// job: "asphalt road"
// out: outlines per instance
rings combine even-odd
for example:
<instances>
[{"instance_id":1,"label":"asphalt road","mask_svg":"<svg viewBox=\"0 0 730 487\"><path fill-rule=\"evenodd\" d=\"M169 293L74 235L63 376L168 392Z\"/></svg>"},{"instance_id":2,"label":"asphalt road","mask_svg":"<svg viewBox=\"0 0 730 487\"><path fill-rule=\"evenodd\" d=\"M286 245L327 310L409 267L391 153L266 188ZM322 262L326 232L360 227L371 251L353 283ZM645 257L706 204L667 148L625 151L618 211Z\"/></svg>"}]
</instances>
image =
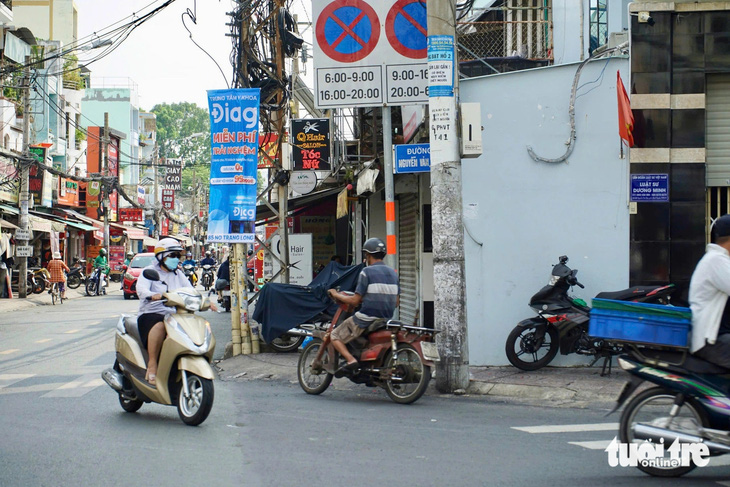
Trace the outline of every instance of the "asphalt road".
<instances>
[{"instance_id":1,"label":"asphalt road","mask_svg":"<svg viewBox=\"0 0 730 487\"><path fill-rule=\"evenodd\" d=\"M411 406L393 404L382 391L363 387L345 390L330 389L320 396L307 396L297 384L281 381L216 381L216 400L210 416L200 427L184 426L174 408L147 403L135 414L122 412L115 393L99 380L99 372L112 363L115 318L121 311L134 312L138 303L115 296L70 300L61 307L45 306L3 315L0 321L0 486L122 485L299 486L397 485L402 486L483 485L528 486L631 486L635 485L730 486L730 466L723 465L698 469L682 479L653 479L633 468L609 468L604 447L615 436L617 416L604 418L605 411L526 406L497 402L487 397L426 396ZM221 354L231 315L206 313L216 333Z\"/></svg>"}]
</instances>

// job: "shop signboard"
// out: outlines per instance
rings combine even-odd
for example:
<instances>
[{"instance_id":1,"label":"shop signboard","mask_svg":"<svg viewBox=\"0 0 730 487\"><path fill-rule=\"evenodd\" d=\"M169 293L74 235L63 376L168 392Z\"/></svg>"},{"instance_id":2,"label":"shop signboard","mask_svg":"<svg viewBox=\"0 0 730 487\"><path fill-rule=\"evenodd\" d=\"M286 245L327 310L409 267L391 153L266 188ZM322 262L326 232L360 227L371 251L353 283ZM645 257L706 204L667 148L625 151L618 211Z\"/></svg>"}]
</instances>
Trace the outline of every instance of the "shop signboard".
<instances>
[{"instance_id":1,"label":"shop signboard","mask_svg":"<svg viewBox=\"0 0 730 487\"><path fill-rule=\"evenodd\" d=\"M16 249L16 257L32 257L33 255L33 246L17 246Z\"/></svg>"},{"instance_id":2,"label":"shop signboard","mask_svg":"<svg viewBox=\"0 0 730 487\"><path fill-rule=\"evenodd\" d=\"M328 171L331 169L330 156L330 132L329 119L324 118L320 119L296 119L291 121L292 129L292 153L294 170L317 170Z\"/></svg>"},{"instance_id":3,"label":"shop signboard","mask_svg":"<svg viewBox=\"0 0 730 487\"><path fill-rule=\"evenodd\" d=\"M119 217L122 222L126 221L133 222L143 222L143 210L140 208L119 208Z\"/></svg>"},{"instance_id":4,"label":"shop signboard","mask_svg":"<svg viewBox=\"0 0 730 487\"><path fill-rule=\"evenodd\" d=\"M175 190L171 189L162 189L162 204L163 208L170 211L174 211Z\"/></svg>"},{"instance_id":5,"label":"shop signboard","mask_svg":"<svg viewBox=\"0 0 730 487\"><path fill-rule=\"evenodd\" d=\"M165 187L166 189L181 190L182 188L182 159L167 159L166 162Z\"/></svg>"},{"instance_id":6,"label":"shop signboard","mask_svg":"<svg viewBox=\"0 0 730 487\"><path fill-rule=\"evenodd\" d=\"M630 201L635 202L669 202L669 179L668 174L631 174L631 190Z\"/></svg>"},{"instance_id":7,"label":"shop signboard","mask_svg":"<svg viewBox=\"0 0 730 487\"><path fill-rule=\"evenodd\" d=\"M109 245L109 265L111 270L115 272L122 272L125 254L125 247L122 245Z\"/></svg>"},{"instance_id":8,"label":"shop signboard","mask_svg":"<svg viewBox=\"0 0 730 487\"><path fill-rule=\"evenodd\" d=\"M259 146L258 136L260 89L241 89L215 90L208 91L211 126L211 162L209 212L207 234L207 241L215 243L253 243L255 239L258 152Z\"/></svg>"},{"instance_id":9,"label":"shop signboard","mask_svg":"<svg viewBox=\"0 0 730 487\"><path fill-rule=\"evenodd\" d=\"M312 234L288 234L289 246L289 283L294 285L307 286L312 280L313 269L312 256ZM266 254L265 258L269 263L265 262L265 276L266 270L270 269L269 277L275 275L281 267L278 260ZM281 242L279 234L272 236L270 243L271 252L281 259ZM275 281L279 281L278 277Z\"/></svg>"},{"instance_id":10,"label":"shop signboard","mask_svg":"<svg viewBox=\"0 0 730 487\"><path fill-rule=\"evenodd\" d=\"M79 183L73 180L59 177L58 203L62 205L77 207L79 204Z\"/></svg>"},{"instance_id":11,"label":"shop signboard","mask_svg":"<svg viewBox=\"0 0 730 487\"><path fill-rule=\"evenodd\" d=\"M273 168L279 161L279 155L277 151L278 145L278 134L271 132L261 133L259 140L260 147L258 159L258 169Z\"/></svg>"}]
</instances>

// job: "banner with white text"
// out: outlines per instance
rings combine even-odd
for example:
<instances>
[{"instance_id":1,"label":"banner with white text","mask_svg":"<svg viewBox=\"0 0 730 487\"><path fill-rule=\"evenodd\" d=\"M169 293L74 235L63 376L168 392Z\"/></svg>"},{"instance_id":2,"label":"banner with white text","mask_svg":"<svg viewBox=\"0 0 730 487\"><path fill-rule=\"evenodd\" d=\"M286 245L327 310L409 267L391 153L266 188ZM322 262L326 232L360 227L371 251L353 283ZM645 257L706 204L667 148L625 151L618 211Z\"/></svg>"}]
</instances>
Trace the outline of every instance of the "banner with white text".
<instances>
[{"instance_id":1,"label":"banner with white text","mask_svg":"<svg viewBox=\"0 0 730 487\"><path fill-rule=\"evenodd\" d=\"M207 238L207 242L254 243L257 193L258 136L260 89L228 89L226 90L208 90L208 96L211 125L211 150L210 195Z\"/></svg>"}]
</instances>

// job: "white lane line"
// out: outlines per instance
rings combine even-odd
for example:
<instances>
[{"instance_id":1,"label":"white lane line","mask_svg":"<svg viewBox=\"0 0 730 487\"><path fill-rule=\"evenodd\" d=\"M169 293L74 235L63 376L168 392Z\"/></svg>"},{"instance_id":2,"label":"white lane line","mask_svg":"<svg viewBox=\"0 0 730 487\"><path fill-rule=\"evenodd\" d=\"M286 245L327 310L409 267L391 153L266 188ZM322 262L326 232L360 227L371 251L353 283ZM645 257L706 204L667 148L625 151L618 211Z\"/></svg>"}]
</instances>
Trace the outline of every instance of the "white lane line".
<instances>
[{"instance_id":1,"label":"white lane line","mask_svg":"<svg viewBox=\"0 0 730 487\"><path fill-rule=\"evenodd\" d=\"M567 443L574 445L579 446L586 449L593 450L604 450L608 447L612 440L600 440L596 441L569 442Z\"/></svg>"},{"instance_id":2,"label":"white lane line","mask_svg":"<svg viewBox=\"0 0 730 487\"><path fill-rule=\"evenodd\" d=\"M63 397L67 398L74 397L80 397L97 387L103 382L99 377L99 373L83 375L72 381L64 384L45 394L40 397L48 398L52 397L54 398Z\"/></svg>"},{"instance_id":3,"label":"white lane line","mask_svg":"<svg viewBox=\"0 0 730 487\"><path fill-rule=\"evenodd\" d=\"M0 351L0 355L6 355L14 353L19 351L21 349L7 349L9 350Z\"/></svg>"},{"instance_id":4,"label":"white lane line","mask_svg":"<svg viewBox=\"0 0 730 487\"><path fill-rule=\"evenodd\" d=\"M525 427L511 427L513 429L533 434L548 433L588 432L591 431L603 431L618 430L619 424L617 423L595 423L593 424L579 424L557 425L548 425Z\"/></svg>"},{"instance_id":5,"label":"white lane line","mask_svg":"<svg viewBox=\"0 0 730 487\"><path fill-rule=\"evenodd\" d=\"M17 382L33 377L36 374L0 374L0 389L2 389Z\"/></svg>"},{"instance_id":6,"label":"white lane line","mask_svg":"<svg viewBox=\"0 0 730 487\"><path fill-rule=\"evenodd\" d=\"M66 334L72 334L76 333L80 331L79 329L75 329L71 330L64 332Z\"/></svg>"},{"instance_id":7,"label":"white lane line","mask_svg":"<svg viewBox=\"0 0 730 487\"><path fill-rule=\"evenodd\" d=\"M52 340L51 338L44 338L46 339L42 339L35 342L36 343L44 343L48 342Z\"/></svg>"}]
</instances>

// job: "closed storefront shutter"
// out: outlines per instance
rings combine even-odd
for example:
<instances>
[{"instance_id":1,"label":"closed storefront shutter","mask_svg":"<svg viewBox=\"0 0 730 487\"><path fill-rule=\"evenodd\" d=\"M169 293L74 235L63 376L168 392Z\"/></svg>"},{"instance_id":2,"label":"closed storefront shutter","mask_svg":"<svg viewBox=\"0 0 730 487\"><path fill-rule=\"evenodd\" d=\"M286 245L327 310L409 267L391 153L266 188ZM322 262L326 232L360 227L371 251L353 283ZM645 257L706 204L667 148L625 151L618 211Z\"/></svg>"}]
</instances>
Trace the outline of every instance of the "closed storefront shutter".
<instances>
[{"instance_id":1,"label":"closed storefront shutter","mask_svg":"<svg viewBox=\"0 0 730 487\"><path fill-rule=\"evenodd\" d=\"M730 74L713 74L707 76L706 103L706 150L707 172L707 186L730 186Z\"/></svg>"},{"instance_id":2,"label":"closed storefront shutter","mask_svg":"<svg viewBox=\"0 0 730 487\"><path fill-rule=\"evenodd\" d=\"M400 312L399 319L404 323L410 325L414 323L416 314L420 307L418 296L418 246L417 242L418 228L418 194L401 194L399 201L398 258L398 270L401 289L400 302Z\"/></svg>"}]
</instances>

